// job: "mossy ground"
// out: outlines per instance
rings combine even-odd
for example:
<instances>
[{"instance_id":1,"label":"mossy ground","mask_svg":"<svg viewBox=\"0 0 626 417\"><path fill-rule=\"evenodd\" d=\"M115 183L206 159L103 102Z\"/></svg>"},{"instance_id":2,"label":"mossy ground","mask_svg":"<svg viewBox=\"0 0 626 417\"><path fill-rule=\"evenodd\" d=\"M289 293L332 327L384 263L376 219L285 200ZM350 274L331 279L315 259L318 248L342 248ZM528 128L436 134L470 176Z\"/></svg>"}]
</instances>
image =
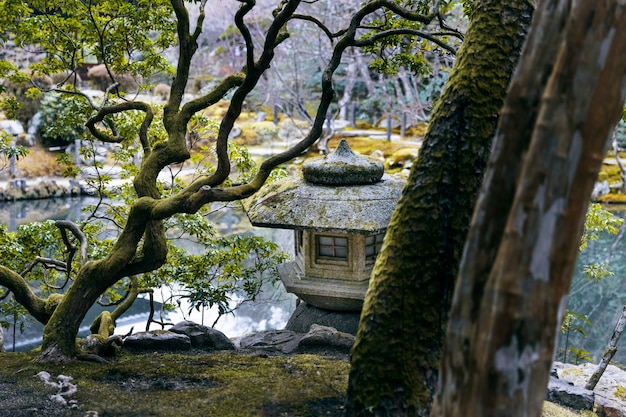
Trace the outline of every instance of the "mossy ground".
<instances>
[{"instance_id":1,"label":"mossy ground","mask_svg":"<svg viewBox=\"0 0 626 417\"><path fill-rule=\"evenodd\" d=\"M341 416L347 383L348 361L310 355L276 356L228 353L176 354L157 353L147 354L124 354L109 364L98 364L80 361L59 365L36 363L34 353L2 353L0 359L0 416L39 415L84 416L87 411L97 411L99 416L175 416L179 417L194 416L246 417L263 416ZM77 401L80 408L76 410L55 406L48 398L55 390L44 385L35 375L44 369L54 377L60 374L72 376L79 390L69 398ZM24 408L38 414L20 414ZM53 407L53 414L46 414L46 409ZM30 397L22 401L18 398L22 395Z\"/></svg>"},{"instance_id":2,"label":"mossy ground","mask_svg":"<svg viewBox=\"0 0 626 417\"><path fill-rule=\"evenodd\" d=\"M208 416L231 417L303 417L342 416L348 375L349 364L347 360L311 355L273 356L258 354L193 352L189 354L157 353L137 354L123 353L109 364L78 361L59 365L35 363L36 352L21 353L0 353L0 417L60 416L67 417L85 417L88 411L96 411L99 417L204 417ZM79 390L67 400L76 400L79 408L73 409L50 400L49 396L56 393L55 389L44 385L35 375L41 371L47 371L55 378L60 374L72 377ZM545 402L542 417L594 416L579 413Z\"/></svg>"},{"instance_id":3,"label":"mossy ground","mask_svg":"<svg viewBox=\"0 0 626 417\"><path fill-rule=\"evenodd\" d=\"M597 414L591 411L585 411L579 412L571 410L564 408L552 403L546 402L545 401L544 406L542 413L542 417L581 417L579 416L588 417L597 417Z\"/></svg>"}]
</instances>

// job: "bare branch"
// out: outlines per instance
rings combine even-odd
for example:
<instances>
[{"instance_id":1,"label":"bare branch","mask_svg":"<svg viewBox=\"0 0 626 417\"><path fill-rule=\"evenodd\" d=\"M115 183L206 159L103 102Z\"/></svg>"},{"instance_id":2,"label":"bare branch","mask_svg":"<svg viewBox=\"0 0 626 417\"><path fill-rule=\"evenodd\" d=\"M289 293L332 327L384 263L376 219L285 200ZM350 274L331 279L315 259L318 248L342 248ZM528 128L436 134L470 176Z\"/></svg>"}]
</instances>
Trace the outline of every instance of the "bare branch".
<instances>
[{"instance_id":1,"label":"bare branch","mask_svg":"<svg viewBox=\"0 0 626 417\"><path fill-rule=\"evenodd\" d=\"M294 14L291 19L296 20L300 20L309 21L313 23L324 32L329 39L332 44L335 38L342 35L342 33L333 34L321 21L314 17L308 15Z\"/></svg>"},{"instance_id":2,"label":"bare branch","mask_svg":"<svg viewBox=\"0 0 626 417\"><path fill-rule=\"evenodd\" d=\"M202 31L202 27L205 17L205 8L207 0L202 0L199 6L199 15L196 22L196 27L192 37L193 42L195 43L199 37Z\"/></svg>"},{"instance_id":3,"label":"bare branch","mask_svg":"<svg viewBox=\"0 0 626 417\"><path fill-rule=\"evenodd\" d=\"M224 97L231 89L241 85L245 79L245 75L242 73L234 74L229 76L223 80L210 92L201 97L197 98L186 103L181 110L181 117L184 120L188 120L196 113L216 103Z\"/></svg>"},{"instance_id":4,"label":"bare branch","mask_svg":"<svg viewBox=\"0 0 626 417\"><path fill-rule=\"evenodd\" d=\"M380 40L391 36L406 35L417 36L427 40L446 50L455 55L457 50L446 43L436 38L435 36L455 36L455 33L445 33L443 32L434 34L412 29L402 28L398 29L392 29L379 32L366 39L355 40L354 46L360 47L371 46Z\"/></svg>"},{"instance_id":5,"label":"bare branch","mask_svg":"<svg viewBox=\"0 0 626 417\"><path fill-rule=\"evenodd\" d=\"M20 274L23 278L34 269L34 267L40 264L44 266L44 268L49 269L53 269L62 272L67 272L67 266L65 262L50 258L42 257L37 256ZM46 283L46 285L53 287L55 286Z\"/></svg>"},{"instance_id":6,"label":"bare branch","mask_svg":"<svg viewBox=\"0 0 626 417\"><path fill-rule=\"evenodd\" d=\"M67 232L69 230L79 242L80 256L80 267L84 264L87 258L87 238L80 228L73 222L62 220L58 220L54 223L59 229L61 233L62 239L66 247L66 251L68 254L66 261L66 270L67 280L71 279L72 264L74 256L76 252L76 246L72 243L68 237Z\"/></svg>"},{"instance_id":7,"label":"bare branch","mask_svg":"<svg viewBox=\"0 0 626 417\"><path fill-rule=\"evenodd\" d=\"M237 12L236 12L234 20L236 26L239 30L244 40L246 47L246 62L247 71L253 71L255 66L254 59L254 46L251 34L243 19L244 19L245 15L249 13L255 5L255 0L239 0L243 3Z\"/></svg>"},{"instance_id":8,"label":"bare branch","mask_svg":"<svg viewBox=\"0 0 626 417\"><path fill-rule=\"evenodd\" d=\"M179 41L179 56L176 71L176 75L171 85L170 96L164 110L164 119L166 123L177 114L183 97L185 88L188 80L191 59L197 48L196 39L189 33L190 29L189 14L184 4L183 0L170 0L177 19L177 33ZM196 30L201 29L197 27Z\"/></svg>"}]
</instances>

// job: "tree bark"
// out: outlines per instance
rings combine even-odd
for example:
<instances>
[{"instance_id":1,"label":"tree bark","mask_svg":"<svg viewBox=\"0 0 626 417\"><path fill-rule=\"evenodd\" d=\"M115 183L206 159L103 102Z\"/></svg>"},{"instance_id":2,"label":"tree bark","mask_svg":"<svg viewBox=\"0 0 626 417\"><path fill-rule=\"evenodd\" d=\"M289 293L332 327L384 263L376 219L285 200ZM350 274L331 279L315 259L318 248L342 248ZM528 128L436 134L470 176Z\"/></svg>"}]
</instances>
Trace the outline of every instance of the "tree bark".
<instances>
[{"instance_id":1,"label":"tree bark","mask_svg":"<svg viewBox=\"0 0 626 417\"><path fill-rule=\"evenodd\" d=\"M626 306L624 306L617 322L615 328L608 345L598 366L595 372L594 372L585 386L585 389L593 390L599 381L607 366L617 351L617 345L626 324Z\"/></svg>"},{"instance_id":2,"label":"tree bark","mask_svg":"<svg viewBox=\"0 0 626 417\"><path fill-rule=\"evenodd\" d=\"M352 352L347 404L347 416L403 416L428 415L435 384L453 286L472 212L486 164L499 112L534 9L532 1L510 0L482 1L470 26L449 81L436 107L424 143L390 223L381 252L378 256L365 301L355 345Z\"/></svg>"},{"instance_id":3,"label":"tree bark","mask_svg":"<svg viewBox=\"0 0 626 417\"><path fill-rule=\"evenodd\" d=\"M586 1L546 0L541 3L503 109L493 153L467 240L452 308L436 401L431 416L539 416L551 367L557 327L566 306L569 287L590 194L608 144L609 134L621 114L626 88L626 38L618 34L626 22L626 10L620 1Z\"/></svg>"}]
</instances>

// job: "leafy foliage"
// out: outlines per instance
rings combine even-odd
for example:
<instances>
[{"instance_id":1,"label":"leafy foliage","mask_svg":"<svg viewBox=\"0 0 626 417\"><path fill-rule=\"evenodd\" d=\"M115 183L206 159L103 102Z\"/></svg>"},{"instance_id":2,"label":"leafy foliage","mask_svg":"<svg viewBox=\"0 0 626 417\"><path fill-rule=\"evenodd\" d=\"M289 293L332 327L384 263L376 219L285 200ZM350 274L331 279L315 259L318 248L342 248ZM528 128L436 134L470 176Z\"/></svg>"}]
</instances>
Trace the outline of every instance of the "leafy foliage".
<instances>
[{"instance_id":1,"label":"leafy foliage","mask_svg":"<svg viewBox=\"0 0 626 417\"><path fill-rule=\"evenodd\" d=\"M598 203L590 204L586 215L585 226L580 245L579 250L582 251L587 247L590 241L597 241L601 233L606 232L612 234L617 234L620 226L624 223L624 219L618 217L606 210Z\"/></svg>"},{"instance_id":2,"label":"leafy foliage","mask_svg":"<svg viewBox=\"0 0 626 417\"><path fill-rule=\"evenodd\" d=\"M13 16L15 19L0 22L4 29L9 29L14 37L13 41L19 46L38 45L46 56L32 67L35 73L50 74L66 72L68 68L75 70L83 63L93 61L107 64L115 72L147 75L172 69L160 53L175 42L175 22L171 19L172 11L170 2L165 0L128 2L124 0L84 2L76 0L66 0L52 3L45 1L15 2L2 2L0 11L6 16Z\"/></svg>"},{"instance_id":3,"label":"leafy foliage","mask_svg":"<svg viewBox=\"0 0 626 417\"><path fill-rule=\"evenodd\" d=\"M583 349L569 345L569 339L571 334L577 334L584 338L588 337L584 329L585 327L593 325L586 315L579 314L573 311L567 310L565 315L561 324L561 332L565 337L565 348L560 349L563 362L567 362L568 353L571 353L574 357L575 363L578 364L580 360L591 361L590 353Z\"/></svg>"},{"instance_id":4,"label":"leafy foliage","mask_svg":"<svg viewBox=\"0 0 626 417\"><path fill-rule=\"evenodd\" d=\"M150 282L171 282L170 276L177 278L172 290L176 296L188 300L191 310L217 308L218 318L225 314L233 312L241 303L255 300L263 288L264 283L274 283L278 281L276 267L287 259L286 255L280 253L276 244L257 236L237 235L225 238L219 238L203 244L202 253L193 256L178 248L171 248L168 263L157 271L143 278ZM240 301L233 306L233 295Z\"/></svg>"},{"instance_id":5,"label":"leafy foliage","mask_svg":"<svg viewBox=\"0 0 626 417\"><path fill-rule=\"evenodd\" d=\"M85 132L84 122L92 111L84 100L74 97L57 94L46 94L43 99L40 106L41 117L37 135L41 138L42 145L49 147L62 146L74 143L75 140L80 140Z\"/></svg>"},{"instance_id":6,"label":"leafy foliage","mask_svg":"<svg viewBox=\"0 0 626 417\"><path fill-rule=\"evenodd\" d=\"M575 362L584 361L592 361L591 353L587 350L580 346L582 340L587 338L586 326L593 325L588 315L568 309L561 324L561 332L564 336L560 342L564 346L559 348L563 362L567 361L568 354L572 354ZM588 249L591 242L596 242L603 236L607 234L615 235L619 233L620 228L624 223L624 219L615 215L603 208L600 204L591 203L586 214L584 229L579 249L581 253ZM600 262L584 263L581 267L581 272L586 281L597 284L609 277L613 276L614 272L609 269L609 262ZM571 346L571 338L575 340L576 346Z\"/></svg>"},{"instance_id":7,"label":"leafy foliage","mask_svg":"<svg viewBox=\"0 0 626 417\"><path fill-rule=\"evenodd\" d=\"M13 144L13 138L5 131L0 129L0 160L2 161L0 164L0 170L6 169L9 165L11 158L15 158L16 160L26 155L28 152L27 148L17 145Z\"/></svg>"}]
</instances>

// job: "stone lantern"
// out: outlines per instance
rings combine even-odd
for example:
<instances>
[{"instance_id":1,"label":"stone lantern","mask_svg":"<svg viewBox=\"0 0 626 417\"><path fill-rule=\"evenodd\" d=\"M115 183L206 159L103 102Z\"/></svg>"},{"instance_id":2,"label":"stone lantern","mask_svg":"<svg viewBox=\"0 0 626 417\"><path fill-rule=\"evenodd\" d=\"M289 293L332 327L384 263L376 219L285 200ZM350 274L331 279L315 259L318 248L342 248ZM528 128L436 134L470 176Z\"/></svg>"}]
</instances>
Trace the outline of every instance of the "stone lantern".
<instances>
[{"instance_id":1,"label":"stone lantern","mask_svg":"<svg viewBox=\"0 0 626 417\"><path fill-rule=\"evenodd\" d=\"M278 271L281 279L287 291L295 294L309 305L328 310L339 311L360 311L373 267L392 213L399 198L404 182L385 174L382 162L356 154L351 150L346 141L342 140L333 154L304 162L302 169L302 177L284 179L265 185L253 196L244 202L244 208L253 226L294 229L295 237L295 261L280 265Z\"/></svg>"}]
</instances>

